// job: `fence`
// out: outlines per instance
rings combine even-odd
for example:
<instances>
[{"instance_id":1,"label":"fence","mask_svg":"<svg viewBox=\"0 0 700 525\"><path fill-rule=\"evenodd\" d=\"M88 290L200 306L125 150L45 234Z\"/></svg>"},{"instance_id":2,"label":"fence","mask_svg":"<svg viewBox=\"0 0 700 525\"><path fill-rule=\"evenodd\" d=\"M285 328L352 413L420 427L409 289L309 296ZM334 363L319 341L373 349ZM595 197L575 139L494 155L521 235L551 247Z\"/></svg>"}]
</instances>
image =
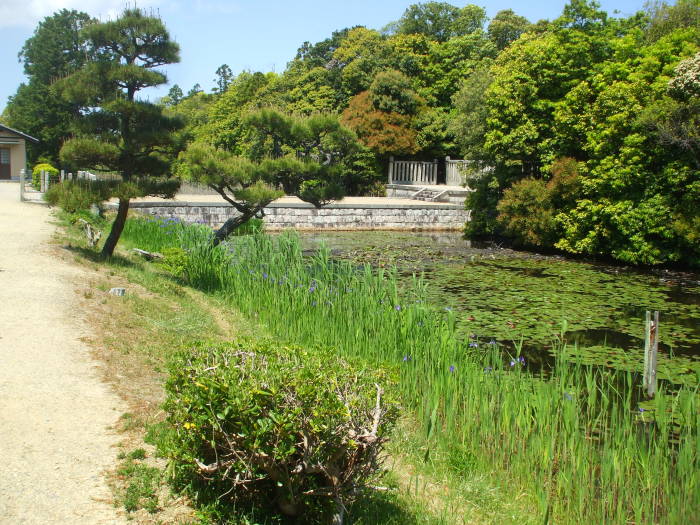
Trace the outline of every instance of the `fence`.
<instances>
[{"instance_id":1,"label":"fence","mask_svg":"<svg viewBox=\"0 0 700 525\"><path fill-rule=\"evenodd\" d=\"M431 162L415 161L395 161L392 155L389 164L389 171L388 180L389 184L417 184L437 185L438 165L437 159Z\"/></svg>"},{"instance_id":2,"label":"fence","mask_svg":"<svg viewBox=\"0 0 700 525\"><path fill-rule=\"evenodd\" d=\"M398 161L390 156L388 184L411 184L438 185L439 160L433 160L432 162L416 161ZM453 161L449 156L445 158L445 184L449 186L465 186L466 182L465 173L467 169L476 167L475 161L454 159ZM486 171L490 168L483 168L482 171Z\"/></svg>"},{"instance_id":3,"label":"fence","mask_svg":"<svg viewBox=\"0 0 700 525\"><path fill-rule=\"evenodd\" d=\"M466 184L464 169L472 162L467 160L453 160L448 156L445 161L446 165L446 184L450 186L462 186Z\"/></svg>"}]
</instances>

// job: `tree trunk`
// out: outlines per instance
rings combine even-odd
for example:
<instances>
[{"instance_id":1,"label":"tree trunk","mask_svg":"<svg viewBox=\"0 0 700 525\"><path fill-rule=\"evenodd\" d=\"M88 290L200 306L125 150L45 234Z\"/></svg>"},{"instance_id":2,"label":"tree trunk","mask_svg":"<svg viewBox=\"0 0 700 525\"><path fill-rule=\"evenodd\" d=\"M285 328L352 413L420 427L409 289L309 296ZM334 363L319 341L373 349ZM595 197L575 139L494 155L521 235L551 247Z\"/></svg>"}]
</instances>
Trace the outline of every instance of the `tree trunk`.
<instances>
[{"instance_id":1,"label":"tree trunk","mask_svg":"<svg viewBox=\"0 0 700 525\"><path fill-rule=\"evenodd\" d=\"M120 197L119 201L117 215L114 221L109 235L106 240L101 253L102 257L111 257L125 225L129 207L129 199L121 199Z\"/></svg>"},{"instance_id":2,"label":"tree trunk","mask_svg":"<svg viewBox=\"0 0 700 525\"><path fill-rule=\"evenodd\" d=\"M343 504L341 499L339 497L335 499L336 507L335 512L331 519L331 525L344 525L344 516L345 508Z\"/></svg>"},{"instance_id":3,"label":"tree trunk","mask_svg":"<svg viewBox=\"0 0 700 525\"><path fill-rule=\"evenodd\" d=\"M215 247L226 239L236 228L245 223L255 216L255 212L247 213L233 218L229 218L215 233L213 243Z\"/></svg>"}]
</instances>

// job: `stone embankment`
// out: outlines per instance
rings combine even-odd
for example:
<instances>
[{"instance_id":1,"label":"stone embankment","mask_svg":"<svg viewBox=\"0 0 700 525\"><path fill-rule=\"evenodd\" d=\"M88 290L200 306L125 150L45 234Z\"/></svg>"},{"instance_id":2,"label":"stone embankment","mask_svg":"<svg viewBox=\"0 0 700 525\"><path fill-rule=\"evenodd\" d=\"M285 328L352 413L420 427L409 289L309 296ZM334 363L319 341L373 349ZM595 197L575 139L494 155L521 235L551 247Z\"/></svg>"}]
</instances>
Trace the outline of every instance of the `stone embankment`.
<instances>
[{"instance_id":1,"label":"stone embankment","mask_svg":"<svg viewBox=\"0 0 700 525\"><path fill-rule=\"evenodd\" d=\"M362 198L349 199L317 209L311 205L291 198L285 198L270 204L265 210L265 225L270 230L293 228L299 230L443 230L460 230L469 220L469 212L463 205L443 203L429 203L402 199ZM189 222L198 222L217 227L238 213L231 205L220 202L211 202L216 198L208 196L209 202L204 202L201 196L179 196L176 201L156 200L145 200L132 202L131 209L140 213L164 218L173 217Z\"/></svg>"}]
</instances>

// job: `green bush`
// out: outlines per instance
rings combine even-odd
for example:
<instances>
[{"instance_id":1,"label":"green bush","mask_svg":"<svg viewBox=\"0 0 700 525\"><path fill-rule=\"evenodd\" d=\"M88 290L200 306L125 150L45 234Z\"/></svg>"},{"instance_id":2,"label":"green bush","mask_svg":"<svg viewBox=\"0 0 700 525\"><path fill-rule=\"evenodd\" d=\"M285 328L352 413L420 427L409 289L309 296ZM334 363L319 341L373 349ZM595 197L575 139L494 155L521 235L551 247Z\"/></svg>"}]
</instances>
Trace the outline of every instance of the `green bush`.
<instances>
[{"instance_id":1,"label":"green bush","mask_svg":"<svg viewBox=\"0 0 700 525\"><path fill-rule=\"evenodd\" d=\"M526 178L515 183L509 188L504 191L502 199L498 202L497 209L499 213L497 219L507 235L512 238L515 244L519 246L535 247L550 246L556 241L556 225L550 196L545 181L531 178Z\"/></svg>"},{"instance_id":2,"label":"green bush","mask_svg":"<svg viewBox=\"0 0 700 525\"><path fill-rule=\"evenodd\" d=\"M156 264L174 276L174 277L186 279L187 277L187 268L190 262L187 252L183 249L179 247L168 247L162 251L163 259L156 259Z\"/></svg>"},{"instance_id":3,"label":"green bush","mask_svg":"<svg viewBox=\"0 0 700 525\"><path fill-rule=\"evenodd\" d=\"M59 183L60 179L59 175L60 173L58 169L47 163L40 163L35 165L32 171L32 185L35 190L40 190L41 186L41 174L43 170L49 174L50 183L53 184Z\"/></svg>"},{"instance_id":4,"label":"green bush","mask_svg":"<svg viewBox=\"0 0 700 525\"><path fill-rule=\"evenodd\" d=\"M563 157L556 160L549 169L553 177L547 182L539 179L527 178L519 180L506 189L497 205L497 220L506 235L513 239L515 245L528 247L551 248L560 239L561 229L556 218L558 213L566 212L575 207L577 200L581 195L581 179L579 173L579 163L573 158Z\"/></svg>"},{"instance_id":5,"label":"green bush","mask_svg":"<svg viewBox=\"0 0 700 525\"><path fill-rule=\"evenodd\" d=\"M379 476L382 446L395 420L397 410L378 386L388 382L386 373L356 369L330 352L318 349L311 351L295 346L281 347L270 342L237 342L223 345L202 344L176 354L171 363L164 407L167 414L167 429L158 440L159 452L170 460L170 472L179 487L196 487L194 493L220 499L226 494L236 503L274 502L281 513L290 516L304 515L305 523L324 518L352 501L353 496Z\"/></svg>"},{"instance_id":6,"label":"green bush","mask_svg":"<svg viewBox=\"0 0 700 525\"><path fill-rule=\"evenodd\" d=\"M88 210L93 204L97 204L109 198L109 191L105 184L92 181L67 181L49 187L44 196L44 200L51 206L58 206L68 213L73 213L83 210Z\"/></svg>"}]
</instances>

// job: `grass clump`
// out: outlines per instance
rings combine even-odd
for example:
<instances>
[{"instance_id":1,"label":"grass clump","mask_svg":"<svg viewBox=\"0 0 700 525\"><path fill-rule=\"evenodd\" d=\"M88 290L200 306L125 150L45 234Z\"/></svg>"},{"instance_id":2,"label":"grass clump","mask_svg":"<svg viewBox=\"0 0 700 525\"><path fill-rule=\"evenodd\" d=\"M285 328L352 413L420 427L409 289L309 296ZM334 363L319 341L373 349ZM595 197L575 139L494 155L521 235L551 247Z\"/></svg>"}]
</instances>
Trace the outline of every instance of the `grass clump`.
<instances>
[{"instance_id":1,"label":"grass clump","mask_svg":"<svg viewBox=\"0 0 700 525\"><path fill-rule=\"evenodd\" d=\"M162 476L160 469L141 462L147 457L144 449L137 449L126 455L125 460L118 469L117 473L123 484L119 501L126 511L131 513L143 508L150 513L156 513L159 507L158 491L160 487Z\"/></svg>"}]
</instances>

